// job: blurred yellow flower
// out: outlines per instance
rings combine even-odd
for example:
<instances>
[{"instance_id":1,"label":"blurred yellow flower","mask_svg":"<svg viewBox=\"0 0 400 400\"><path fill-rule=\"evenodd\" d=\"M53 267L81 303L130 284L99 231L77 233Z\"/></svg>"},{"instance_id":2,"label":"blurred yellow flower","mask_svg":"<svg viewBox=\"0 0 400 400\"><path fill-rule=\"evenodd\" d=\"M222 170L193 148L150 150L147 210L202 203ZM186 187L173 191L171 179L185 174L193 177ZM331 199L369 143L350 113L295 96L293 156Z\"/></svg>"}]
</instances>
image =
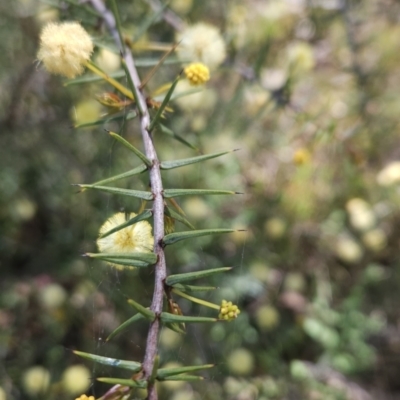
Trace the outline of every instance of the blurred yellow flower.
<instances>
[{"instance_id":1,"label":"blurred yellow flower","mask_svg":"<svg viewBox=\"0 0 400 400\"><path fill-rule=\"evenodd\" d=\"M43 62L44 66L50 73L62 75L68 78L72 78L83 73L85 63L89 60L93 52L93 43L91 38L84 28L78 22L71 22L55 23L51 22L45 26L40 35L40 48L37 56L39 61Z\"/></svg>"},{"instance_id":2,"label":"blurred yellow flower","mask_svg":"<svg viewBox=\"0 0 400 400\"><path fill-rule=\"evenodd\" d=\"M152 235L152 226L146 221L142 221L124 228L114 233L103 238L101 236L112 229L122 224L128 220L133 218L138 214L131 213L125 217L125 213L116 213L105 222L101 227L99 231L99 238L96 242L100 252L109 253L130 253L134 252L147 253L152 252L154 245L154 239ZM116 264L109 264L118 267Z\"/></svg>"},{"instance_id":3,"label":"blurred yellow flower","mask_svg":"<svg viewBox=\"0 0 400 400\"><path fill-rule=\"evenodd\" d=\"M178 57L183 60L188 60L201 62L208 66L211 69L218 67L224 60L226 56L226 45L219 31L215 26L201 22L191 26L178 33L176 38L179 43L177 50Z\"/></svg>"}]
</instances>

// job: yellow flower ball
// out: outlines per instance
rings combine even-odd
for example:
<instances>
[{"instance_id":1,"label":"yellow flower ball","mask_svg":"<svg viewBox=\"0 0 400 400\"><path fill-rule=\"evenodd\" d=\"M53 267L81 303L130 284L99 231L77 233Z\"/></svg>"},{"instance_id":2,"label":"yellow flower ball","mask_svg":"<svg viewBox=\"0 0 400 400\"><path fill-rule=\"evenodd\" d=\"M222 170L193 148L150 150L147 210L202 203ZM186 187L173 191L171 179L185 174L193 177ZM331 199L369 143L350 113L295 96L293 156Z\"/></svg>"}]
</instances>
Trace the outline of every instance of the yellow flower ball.
<instances>
[{"instance_id":1,"label":"yellow flower ball","mask_svg":"<svg viewBox=\"0 0 400 400\"><path fill-rule=\"evenodd\" d=\"M99 231L100 238L96 241L100 252L107 253L131 253L136 252L145 253L149 253L153 251L154 243L154 239L152 235L152 226L146 221L141 221L129 226L103 238L100 236L130 219L134 218L138 214L132 213L126 216L125 213L116 213L105 222L101 227ZM122 266L112 263L109 264L120 269Z\"/></svg>"},{"instance_id":2,"label":"yellow flower ball","mask_svg":"<svg viewBox=\"0 0 400 400\"><path fill-rule=\"evenodd\" d=\"M25 391L29 394L33 396L46 392L49 386L50 382L50 372L45 368L41 366L33 366L24 372L22 380Z\"/></svg>"},{"instance_id":3,"label":"yellow flower ball","mask_svg":"<svg viewBox=\"0 0 400 400\"><path fill-rule=\"evenodd\" d=\"M201 63L193 63L186 67L184 70L185 75L191 85L194 86L202 85L210 79L210 75L209 68L205 65Z\"/></svg>"},{"instance_id":4,"label":"yellow flower ball","mask_svg":"<svg viewBox=\"0 0 400 400\"><path fill-rule=\"evenodd\" d=\"M83 73L85 63L89 60L93 52L93 43L91 38L84 28L78 22L69 22L57 23L51 22L45 26L40 35L40 48L37 56L38 60L42 62L47 70L51 73L65 76L68 78L72 78Z\"/></svg>"}]
</instances>

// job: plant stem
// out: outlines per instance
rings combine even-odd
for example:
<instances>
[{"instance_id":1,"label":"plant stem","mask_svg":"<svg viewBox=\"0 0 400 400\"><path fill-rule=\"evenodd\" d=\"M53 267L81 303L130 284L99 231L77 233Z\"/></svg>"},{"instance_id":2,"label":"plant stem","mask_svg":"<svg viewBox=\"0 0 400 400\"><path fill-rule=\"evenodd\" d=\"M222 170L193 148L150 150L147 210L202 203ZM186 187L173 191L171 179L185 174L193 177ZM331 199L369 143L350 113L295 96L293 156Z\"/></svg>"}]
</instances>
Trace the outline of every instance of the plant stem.
<instances>
[{"instance_id":1,"label":"plant stem","mask_svg":"<svg viewBox=\"0 0 400 400\"><path fill-rule=\"evenodd\" d=\"M117 30L116 23L114 16L105 6L102 0L90 0L91 4L101 15L117 44L121 49L124 58L132 81L137 90L138 96L137 100L143 112L140 116L140 128L145 150L146 157L153 162L149 172L150 178L151 189L154 196L153 207L154 229L154 250L158 260L155 266L155 278L153 298L150 309L158 315L162 312L164 292L164 281L166 277L166 266L164 250L162 246L162 240L164 236L164 207L163 188L160 170L160 165L149 130L150 122L150 117L145 98L140 89L141 83L136 69L131 51L123 46ZM149 330L147 340L143 365L143 378L148 380L152 374L158 347L158 336L160 328L160 321L157 317L151 324ZM158 397L155 385L149 381L147 400L157 400Z\"/></svg>"}]
</instances>

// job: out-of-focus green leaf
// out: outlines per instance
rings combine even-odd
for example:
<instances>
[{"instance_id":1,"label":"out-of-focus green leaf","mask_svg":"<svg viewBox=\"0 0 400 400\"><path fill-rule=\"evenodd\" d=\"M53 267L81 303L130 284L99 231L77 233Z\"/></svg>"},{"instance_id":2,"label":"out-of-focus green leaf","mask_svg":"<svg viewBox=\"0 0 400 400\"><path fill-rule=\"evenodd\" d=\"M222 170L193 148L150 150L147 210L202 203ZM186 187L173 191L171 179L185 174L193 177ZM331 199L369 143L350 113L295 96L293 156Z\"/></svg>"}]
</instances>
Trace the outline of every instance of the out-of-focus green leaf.
<instances>
[{"instance_id":1,"label":"out-of-focus green leaf","mask_svg":"<svg viewBox=\"0 0 400 400\"><path fill-rule=\"evenodd\" d=\"M74 128L80 128L93 126L102 125L110 122L122 120L131 120L137 117L137 115L136 111L130 111L126 114L119 115L113 116L109 116L93 121L77 124L74 125Z\"/></svg>"},{"instance_id":2,"label":"out-of-focus green leaf","mask_svg":"<svg viewBox=\"0 0 400 400\"><path fill-rule=\"evenodd\" d=\"M213 364L207 364L203 365L193 366L188 366L173 368L164 368L158 369L157 374L157 378L159 379L163 379L176 375L183 374L189 372L193 372L202 370L212 368L216 365Z\"/></svg>"},{"instance_id":3,"label":"out-of-focus green leaf","mask_svg":"<svg viewBox=\"0 0 400 400\"><path fill-rule=\"evenodd\" d=\"M227 233L231 233L236 230L230 229L203 229L205 230L186 231L180 232L176 232L166 235L163 239L164 245L169 245L177 242L183 240L191 239L197 237L219 234Z\"/></svg>"},{"instance_id":4,"label":"out-of-focus green leaf","mask_svg":"<svg viewBox=\"0 0 400 400\"><path fill-rule=\"evenodd\" d=\"M159 378L156 380L163 381L188 381L186 382L193 381L199 381L204 380L204 377L195 375L176 375L178 376L173 376L165 378Z\"/></svg>"},{"instance_id":5,"label":"out-of-focus green leaf","mask_svg":"<svg viewBox=\"0 0 400 400\"><path fill-rule=\"evenodd\" d=\"M185 140L182 136L178 135L164 125L160 123L159 126L159 130L160 128L161 132L167 135L183 144L192 149L196 151L198 151L198 148L189 142Z\"/></svg>"},{"instance_id":6,"label":"out-of-focus green leaf","mask_svg":"<svg viewBox=\"0 0 400 400\"><path fill-rule=\"evenodd\" d=\"M203 278L212 275L232 270L232 267L221 267L223 268L219 268L204 270L197 271L186 273L171 275L166 278L166 284L170 286L174 286L174 285L179 283L188 281Z\"/></svg>"},{"instance_id":7,"label":"out-of-focus green leaf","mask_svg":"<svg viewBox=\"0 0 400 400\"><path fill-rule=\"evenodd\" d=\"M166 215L170 216L172 218L182 223L191 229L193 229L194 231L195 228L189 221L180 214L175 211L170 207L166 207L165 211Z\"/></svg>"},{"instance_id":8,"label":"out-of-focus green leaf","mask_svg":"<svg viewBox=\"0 0 400 400\"><path fill-rule=\"evenodd\" d=\"M200 162L204 161L225 155L232 152L237 150L231 150L229 151L228 151L216 153L205 155L189 158L177 160L165 161L161 162L160 167L162 169L166 170L180 167Z\"/></svg>"},{"instance_id":9,"label":"out-of-focus green leaf","mask_svg":"<svg viewBox=\"0 0 400 400\"><path fill-rule=\"evenodd\" d=\"M169 101L176 86L180 79L181 75L180 73L177 78L175 80L166 94L164 98L153 119L150 124L149 129L150 133L158 123Z\"/></svg>"},{"instance_id":10,"label":"out-of-focus green leaf","mask_svg":"<svg viewBox=\"0 0 400 400\"><path fill-rule=\"evenodd\" d=\"M94 361L94 362L109 366L125 369L135 372L140 371L142 367L141 363L133 361L123 360L106 357L96 355L79 351L74 351L75 354L81 357Z\"/></svg>"}]
</instances>

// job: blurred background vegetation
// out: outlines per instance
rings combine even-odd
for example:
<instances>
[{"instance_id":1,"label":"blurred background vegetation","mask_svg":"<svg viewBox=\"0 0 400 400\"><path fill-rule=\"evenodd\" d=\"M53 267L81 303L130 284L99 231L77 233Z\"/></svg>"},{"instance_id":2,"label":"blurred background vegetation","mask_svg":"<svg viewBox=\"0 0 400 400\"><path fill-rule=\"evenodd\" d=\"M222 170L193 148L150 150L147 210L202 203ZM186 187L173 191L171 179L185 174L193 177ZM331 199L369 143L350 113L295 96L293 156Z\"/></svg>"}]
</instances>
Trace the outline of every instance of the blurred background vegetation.
<instances>
[{"instance_id":1,"label":"blurred background vegetation","mask_svg":"<svg viewBox=\"0 0 400 400\"><path fill-rule=\"evenodd\" d=\"M226 61L214 72L206 90L173 103L174 112L168 115L165 124L199 150L193 150L158 132L155 139L161 159L188 158L197 154L239 148L238 152L207 163L164 174L166 187L222 188L244 192L243 196L188 198L179 203L197 228L228 227L248 229L246 233L200 239L166 249L171 273L232 265L235 270L211 282L221 288L204 298L219 303L223 297L237 301L243 313L234 323L190 326L184 337L164 328L160 340L161 363L218 363L202 384L178 383L160 386L161 398L175 400L327 399L337 400L400 399L400 270L398 252L400 241L400 184L399 98L400 2L396 0L280 0L214 1L170 0L168 22L158 18L139 40L144 49L149 42L173 43L177 31L187 23L207 22L219 28L227 47ZM113 213L122 210L136 212L140 202L93 192L78 194L72 183L91 183L134 167L136 162L104 132L104 128L116 130L140 148L141 144L135 120L119 124L111 123L91 128L73 129L73 123L97 119L105 110L95 99L108 85L92 84L63 87L63 79L49 75L35 63L40 28L50 20L80 20L99 41L108 34L86 2L21 0L0 3L0 272L0 399L72 399L85 392L99 396L107 389L92 378L119 373L78 360L72 349L141 361L148 324L138 323L108 343L103 339L134 312L126 303L127 296L149 305L152 293L152 271L116 272L100 262L83 260L80 254L94 250L99 226ZM127 35L133 39L157 5L157 1L118 1ZM175 78L182 66L172 64L164 66L150 84L150 90ZM120 68L117 60L99 48L94 56L98 63L111 71ZM179 299L184 314L213 315L209 311ZM137 177L120 185L145 190L149 182ZM161 53L135 50L136 59L157 59Z\"/></svg>"}]
</instances>

